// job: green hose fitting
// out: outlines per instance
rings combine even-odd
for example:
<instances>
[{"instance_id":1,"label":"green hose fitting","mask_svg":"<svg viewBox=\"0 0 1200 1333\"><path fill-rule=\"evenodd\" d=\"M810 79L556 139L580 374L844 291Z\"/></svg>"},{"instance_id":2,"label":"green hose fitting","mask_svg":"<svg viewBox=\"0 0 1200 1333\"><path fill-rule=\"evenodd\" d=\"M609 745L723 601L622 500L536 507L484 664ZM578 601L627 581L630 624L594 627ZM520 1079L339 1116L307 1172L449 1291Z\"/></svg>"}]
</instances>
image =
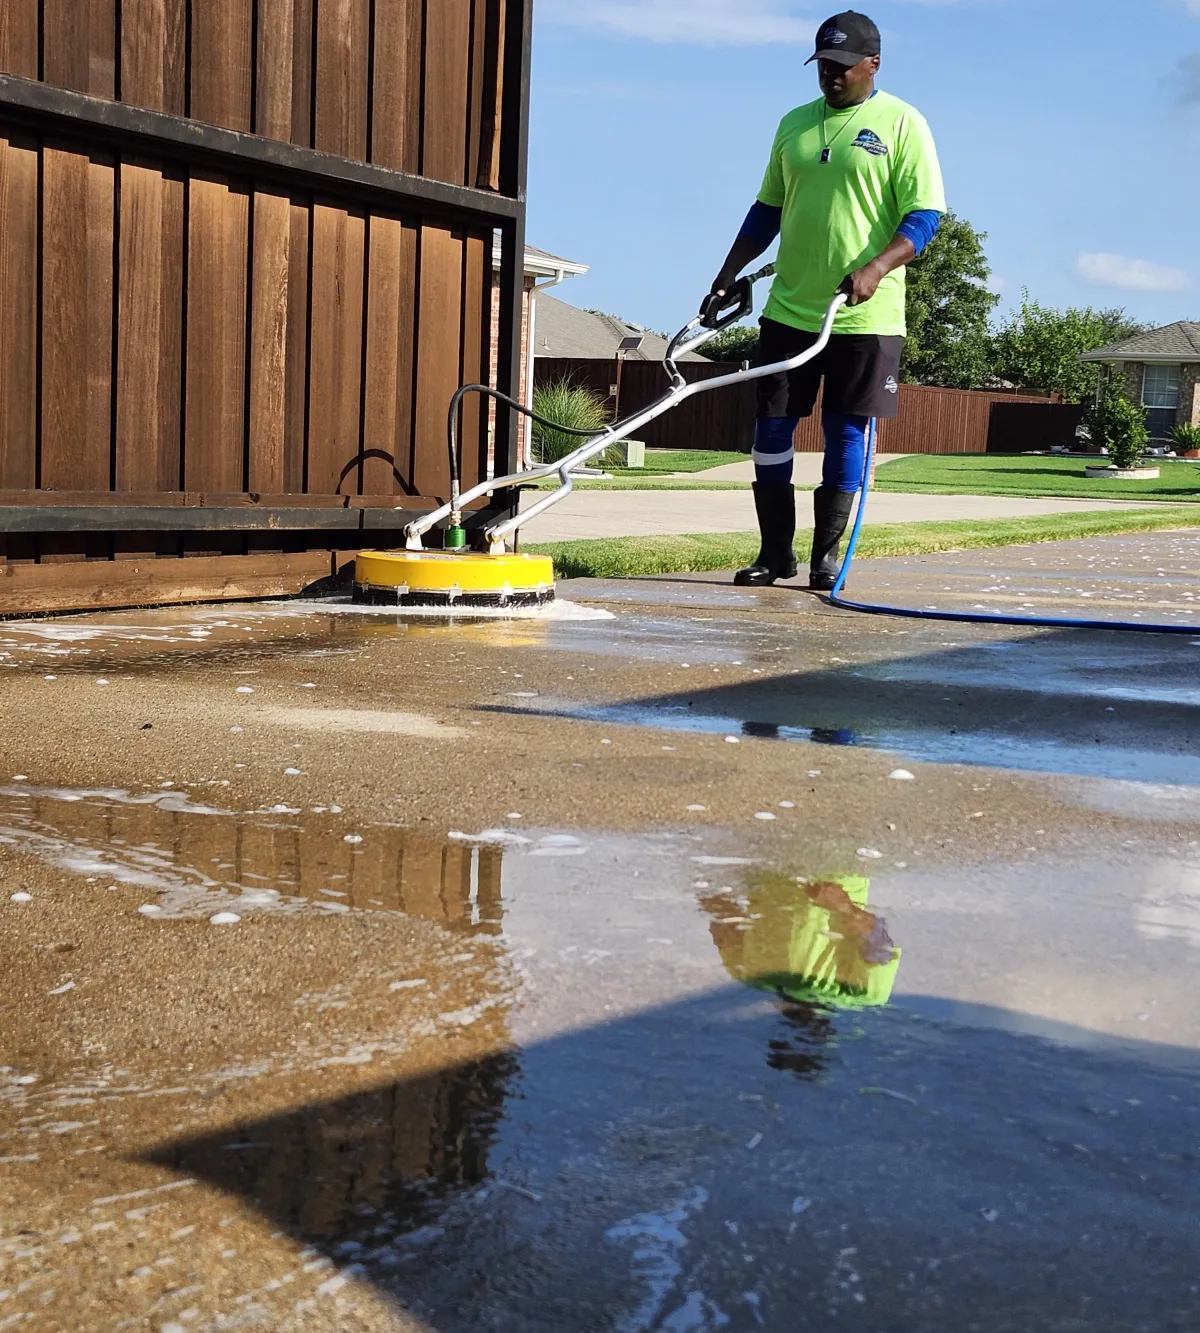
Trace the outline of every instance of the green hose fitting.
<instances>
[{"instance_id":1,"label":"green hose fitting","mask_svg":"<svg viewBox=\"0 0 1200 1333\"><path fill-rule=\"evenodd\" d=\"M461 525L453 524L445 529L444 536L444 549L458 551L466 549L467 545L467 536L466 531Z\"/></svg>"}]
</instances>

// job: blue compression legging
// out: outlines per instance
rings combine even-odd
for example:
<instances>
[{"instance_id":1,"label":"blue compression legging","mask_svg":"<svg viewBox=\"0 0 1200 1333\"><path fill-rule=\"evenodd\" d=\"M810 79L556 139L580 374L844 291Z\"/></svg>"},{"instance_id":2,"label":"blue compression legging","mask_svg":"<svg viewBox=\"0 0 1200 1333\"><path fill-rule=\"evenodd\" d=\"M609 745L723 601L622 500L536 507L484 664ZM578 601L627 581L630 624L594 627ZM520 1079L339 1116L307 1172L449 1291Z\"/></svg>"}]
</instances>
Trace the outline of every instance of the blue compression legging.
<instances>
[{"instance_id":1,"label":"blue compression legging","mask_svg":"<svg viewBox=\"0 0 1200 1333\"><path fill-rule=\"evenodd\" d=\"M822 418L825 443L823 485L829 488L852 493L860 491L867 447L868 417L825 411ZM793 439L799 418L762 419L757 422L753 454L757 483L786 484L792 482L794 457Z\"/></svg>"}]
</instances>

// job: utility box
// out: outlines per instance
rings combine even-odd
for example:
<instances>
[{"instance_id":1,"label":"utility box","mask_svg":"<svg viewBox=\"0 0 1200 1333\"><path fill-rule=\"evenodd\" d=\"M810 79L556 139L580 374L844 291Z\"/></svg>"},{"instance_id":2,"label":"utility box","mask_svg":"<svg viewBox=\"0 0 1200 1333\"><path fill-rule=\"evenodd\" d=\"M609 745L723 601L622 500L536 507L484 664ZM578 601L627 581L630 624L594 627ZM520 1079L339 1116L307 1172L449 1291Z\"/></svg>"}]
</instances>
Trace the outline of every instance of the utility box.
<instances>
[{"instance_id":1,"label":"utility box","mask_svg":"<svg viewBox=\"0 0 1200 1333\"><path fill-rule=\"evenodd\" d=\"M519 398L530 26L527 0L0 0L0 614L298 591L365 548L401 545L403 524L448 499L447 408L460 383L486 381ZM468 402L461 428L464 487L489 475L488 411ZM500 412L494 441L497 473L516 471L519 429ZM499 493L489 516L510 511L514 496Z\"/></svg>"},{"instance_id":2,"label":"utility box","mask_svg":"<svg viewBox=\"0 0 1200 1333\"><path fill-rule=\"evenodd\" d=\"M619 442L613 448L619 460L618 465L631 469L645 468L646 446L644 441L633 440L627 439Z\"/></svg>"}]
</instances>

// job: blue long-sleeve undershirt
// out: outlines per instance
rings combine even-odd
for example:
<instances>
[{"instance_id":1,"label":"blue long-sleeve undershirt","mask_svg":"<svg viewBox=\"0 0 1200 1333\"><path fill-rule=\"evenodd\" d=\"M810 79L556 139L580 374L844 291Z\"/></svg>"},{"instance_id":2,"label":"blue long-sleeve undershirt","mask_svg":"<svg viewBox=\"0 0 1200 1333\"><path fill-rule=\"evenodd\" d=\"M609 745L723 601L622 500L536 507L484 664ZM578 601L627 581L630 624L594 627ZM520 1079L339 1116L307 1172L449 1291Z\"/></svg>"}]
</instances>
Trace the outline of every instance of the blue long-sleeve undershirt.
<instances>
[{"instance_id":1,"label":"blue long-sleeve undershirt","mask_svg":"<svg viewBox=\"0 0 1200 1333\"><path fill-rule=\"evenodd\" d=\"M897 234L906 236L914 245L916 256L920 256L936 236L941 226L942 214L934 209L910 212L900 224Z\"/></svg>"},{"instance_id":2,"label":"blue long-sleeve undershirt","mask_svg":"<svg viewBox=\"0 0 1200 1333\"><path fill-rule=\"evenodd\" d=\"M773 207L756 200L745 219L737 239L755 243L760 252L765 250L781 233L783 207Z\"/></svg>"},{"instance_id":3,"label":"blue long-sleeve undershirt","mask_svg":"<svg viewBox=\"0 0 1200 1333\"><path fill-rule=\"evenodd\" d=\"M765 250L781 233L783 208L770 206L756 200L745 219L737 239L752 242L760 251ZM937 234L941 225L942 215L933 209L910 212L901 223L897 233L906 236L913 243L917 257L925 250Z\"/></svg>"}]
</instances>

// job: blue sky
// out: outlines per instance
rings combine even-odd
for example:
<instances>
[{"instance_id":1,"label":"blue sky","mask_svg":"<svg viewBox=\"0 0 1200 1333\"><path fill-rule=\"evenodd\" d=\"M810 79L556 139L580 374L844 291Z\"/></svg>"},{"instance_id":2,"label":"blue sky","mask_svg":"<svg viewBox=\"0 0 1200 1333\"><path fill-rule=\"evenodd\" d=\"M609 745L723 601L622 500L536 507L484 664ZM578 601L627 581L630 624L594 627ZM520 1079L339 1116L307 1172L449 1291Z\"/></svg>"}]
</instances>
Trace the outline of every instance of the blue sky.
<instances>
[{"instance_id":1,"label":"blue sky","mask_svg":"<svg viewBox=\"0 0 1200 1333\"><path fill-rule=\"evenodd\" d=\"M952 208L989 234L988 251L1004 307L1019 299L1022 286L1047 304L1124 305L1138 317L1161 324L1200 313L1200 0L859 0L884 31L884 65L879 85L914 104L928 117L938 142ZM673 331L694 313L757 190L775 127L785 111L818 95L813 68L804 68L816 28L828 13L805 0L536 0L529 237L532 243L592 266L556 293L576 305L603 308L653 328Z\"/></svg>"}]
</instances>

